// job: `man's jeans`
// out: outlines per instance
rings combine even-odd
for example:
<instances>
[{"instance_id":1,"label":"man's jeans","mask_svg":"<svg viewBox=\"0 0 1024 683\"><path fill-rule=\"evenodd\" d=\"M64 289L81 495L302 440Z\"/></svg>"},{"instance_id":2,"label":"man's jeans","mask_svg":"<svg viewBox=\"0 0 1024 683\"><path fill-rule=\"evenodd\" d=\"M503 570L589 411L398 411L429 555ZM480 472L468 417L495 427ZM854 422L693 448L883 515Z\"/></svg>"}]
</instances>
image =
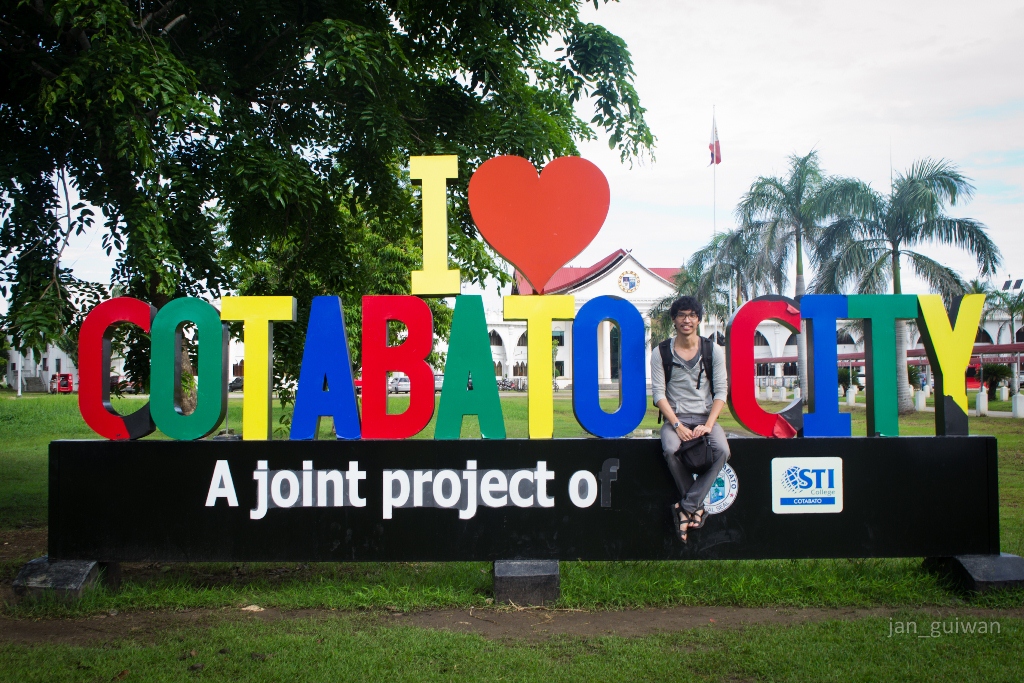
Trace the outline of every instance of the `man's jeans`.
<instances>
[{"instance_id":1,"label":"man's jeans","mask_svg":"<svg viewBox=\"0 0 1024 683\"><path fill-rule=\"evenodd\" d=\"M660 432L664 456L669 469L679 491L683 510L691 514L702 506L703 502L719 473L730 456L730 449L724 432L717 422L707 436L711 447L706 449L698 445L679 453L682 442L670 425L665 423ZM707 416L691 415L679 415L679 420L690 429L706 422Z\"/></svg>"}]
</instances>

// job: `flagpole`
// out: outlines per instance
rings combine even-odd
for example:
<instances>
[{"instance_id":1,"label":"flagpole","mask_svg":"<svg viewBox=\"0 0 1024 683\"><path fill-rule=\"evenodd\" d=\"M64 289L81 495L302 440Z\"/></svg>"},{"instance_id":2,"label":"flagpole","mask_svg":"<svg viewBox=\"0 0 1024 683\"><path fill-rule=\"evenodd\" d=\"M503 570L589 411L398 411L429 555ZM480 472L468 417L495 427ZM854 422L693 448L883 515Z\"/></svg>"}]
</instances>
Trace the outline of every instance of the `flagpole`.
<instances>
[{"instance_id":1,"label":"flagpole","mask_svg":"<svg viewBox=\"0 0 1024 683\"><path fill-rule=\"evenodd\" d=\"M713 234L717 236L717 163L715 163L715 151L713 147L712 150L713 180ZM715 105L713 105L713 131L718 132L716 131L715 112Z\"/></svg>"}]
</instances>

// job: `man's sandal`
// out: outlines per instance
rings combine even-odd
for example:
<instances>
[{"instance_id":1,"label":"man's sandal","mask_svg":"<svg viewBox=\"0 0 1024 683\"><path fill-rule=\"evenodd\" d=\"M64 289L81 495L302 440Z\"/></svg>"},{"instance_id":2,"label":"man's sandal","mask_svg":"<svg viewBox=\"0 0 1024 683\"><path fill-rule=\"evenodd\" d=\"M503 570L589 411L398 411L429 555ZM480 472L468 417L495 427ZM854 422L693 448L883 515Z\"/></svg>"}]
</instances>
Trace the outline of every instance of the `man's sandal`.
<instances>
[{"instance_id":1,"label":"man's sandal","mask_svg":"<svg viewBox=\"0 0 1024 683\"><path fill-rule=\"evenodd\" d=\"M673 526L675 527L677 536L684 544L687 543L687 534L689 529L690 517L682 508L678 502L671 506L671 511L673 519Z\"/></svg>"},{"instance_id":2,"label":"man's sandal","mask_svg":"<svg viewBox=\"0 0 1024 683\"><path fill-rule=\"evenodd\" d=\"M707 518L707 514L704 508L702 506L689 515L691 528L698 529L703 527Z\"/></svg>"}]
</instances>

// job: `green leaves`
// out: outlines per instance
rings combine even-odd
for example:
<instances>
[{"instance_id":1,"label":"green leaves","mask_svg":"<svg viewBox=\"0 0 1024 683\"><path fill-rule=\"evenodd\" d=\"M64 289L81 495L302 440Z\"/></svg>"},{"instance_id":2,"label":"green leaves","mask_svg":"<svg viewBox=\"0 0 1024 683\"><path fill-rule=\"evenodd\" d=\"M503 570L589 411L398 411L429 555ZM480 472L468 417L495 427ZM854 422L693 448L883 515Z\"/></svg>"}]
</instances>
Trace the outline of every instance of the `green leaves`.
<instances>
[{"instance_id":1,"label":"green leaves","mask_svg":"<svg viewBox=\"0 0 1024 683\"><path fill-rule=\"evenodd\" d=\"M118 256L113 282L123 293L161 305L177 295L215 298L225 292L298 295L303 311L313 295L341 294L352 340L359 340L359 297L364 293L408 293L408 272L421 266L418 198L405 173L410 155L457 154L460 160L460 179L450 187L451 258L470 282L507 281L506 267L479 238L465 202L468 179L479 162L499 154L520 154L539 165L556 156L577 153L576 142L603 130L626 161L649 154L654 142L633 85L633 65L624 42L599 26L578 22L579 1L487 0L284 1L270 5L232 0L44 0L18 3L0 24L0 64L10 83L0 96L0 198L0 262L18 288L4 326L18 339L44 345L85 312L64 298L52 303L44 274L59 263L68 210L52 179L61 174L85 204L71 211L87 229L94 219L104 248ZM297 372L304 325L301 321L276 335L281 387ZM129 366L145 372L143 339L130 338ZM451 313L438 301L434 306L439 334L446 335ZM588 97L596 111L589 125L575 113L575 104ZM565 44L561 59L545 59L548 44ZM85 214L94 206L103 216Z\"/></svg>"}]
</instances>

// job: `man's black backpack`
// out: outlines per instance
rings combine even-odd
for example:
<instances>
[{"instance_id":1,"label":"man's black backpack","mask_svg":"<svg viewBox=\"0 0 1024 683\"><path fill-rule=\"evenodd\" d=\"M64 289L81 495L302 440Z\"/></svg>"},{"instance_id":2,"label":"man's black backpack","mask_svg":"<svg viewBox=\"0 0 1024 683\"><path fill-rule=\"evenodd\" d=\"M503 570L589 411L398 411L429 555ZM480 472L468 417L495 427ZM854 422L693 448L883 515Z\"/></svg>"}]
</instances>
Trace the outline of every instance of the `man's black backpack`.
<instances>
[{"instance_id":1,"label":"man's black backpack","mask_svg":"<svg viewBox=\"0 0 1024 683\"><path fill-rule=\"evenodd\" d=\"M700 348L702 372L698 374L697 388L700 388L702 375L706 376L713 389L714 365L714 342L712 338L700 337ZM657 347L661 356L664 373L666 389L670 380L673 367L683 367L675 362L671 347L673 339L669 338L661 342ZM662 416L659 410L658 423L662 422Z\"/></svg>"}]
</instances>

